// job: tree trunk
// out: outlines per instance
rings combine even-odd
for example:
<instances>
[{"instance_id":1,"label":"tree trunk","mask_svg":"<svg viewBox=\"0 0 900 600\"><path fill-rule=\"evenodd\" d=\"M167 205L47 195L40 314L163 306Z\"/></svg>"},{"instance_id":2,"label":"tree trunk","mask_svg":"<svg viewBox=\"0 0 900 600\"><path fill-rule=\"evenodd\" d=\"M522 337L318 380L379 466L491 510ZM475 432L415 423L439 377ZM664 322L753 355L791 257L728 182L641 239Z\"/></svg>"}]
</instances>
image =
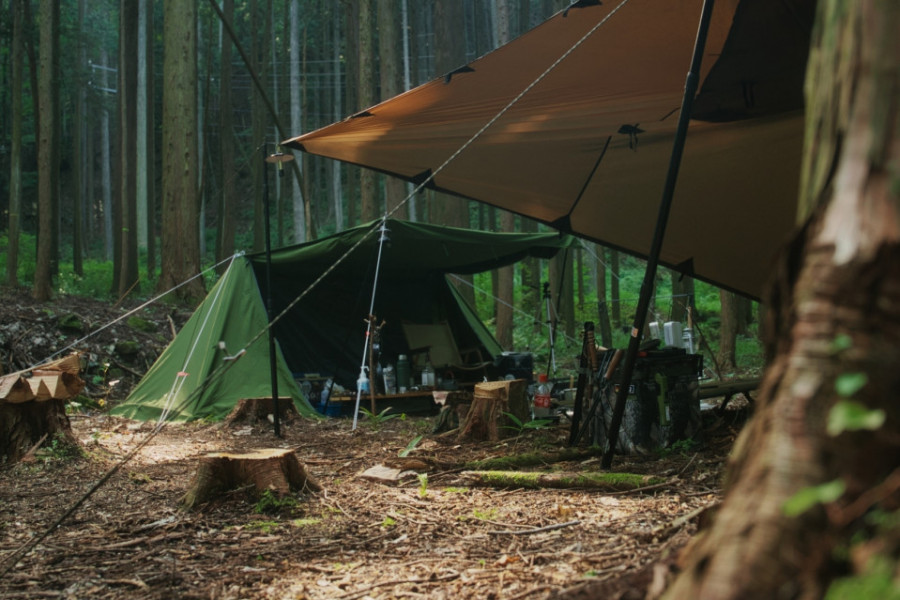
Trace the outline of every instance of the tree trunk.
<instances>
[{"instance_id":1,"label":"tree trunk","mask_svg":"<svg viewBox=\"0 0 900 600\"><path fill-rule=\"evenodd\" d=\"M84 276L83 261L83 222L82 217L84 202L86 197L84 184L85 162L85 139L86 97L85 82L82 77L76 77L75 108L75 122L73 123L72 142L73 155L72 160L72 216L73 220L72 229L72 252L73 272L79 276ZM84 35L84 26L86 11L86 0L78 0L78 7L77 34L80 40ZM86 62L86 53L83 44L79 48L77 58L80 73Z\"/></svg>"},{"instance_id":2,"label":"tree trunk","mask_svg":"<svg viewBox=\"0 0 900 600\"><path fill-rule=\"evenodd\" d=\"M107 261L113 261L114 247L113 224L111 159L110 150L111 145L110 138L110 115L105 103L103 103L101 121L101 169L102 207L105 257ZM100 71L101 87L109 89L108 78L108 57L105 47L101 52L102 67Z\"/></svg>"},{"instance_id":3,"label":"tree trunk","mask_svg":"<svg viewBox=\"0 0 900 600\"><path fill-rule=\"evenodd\" d=\"M364 110L375 103L375 88L374 75L375 71L374 38L374 31L373 0L358 0L359 20L359 66L358 71L357 110ZM376 201L376 179L374 171L370 169L360 169L360 218L363 223L371 221L378 216L378 209Z\"/></svg>"},{"instance_id":4,"label":"tree trunk","mask_svg":"<svg viewBox=\"0 0 900 600\"><path fill-rule=\"evenodd\" d=\"M119 220L116 229L119 241L117 273L118 288L113 291L120 298L135 291L138 280L136 195L137 197L137 96L138 26L139 4L133 1L124 3L120 6L119 30L120 38L117 100L119 115L119 158L120 162L118 194Z\"/></svg>"},{"instance_id":5,"label":"tree trunk","mask_svg":"<svg viewBox=\"0 0 900 600\"><path fill-rule=\"evenodd\" d=\"M196 4L189 2L169 2L164 3L164 35L163 143L161 272L158 285L160 291L166 291L199 273L200 265L198 232L197 175L198 166L196 137L197 93ZM177 292L182 299L195 300L203 297L205 291L199 278L179 288Z\"/></svg>"},{"instance_id":6,"label":"tree trunk","mask_svg":"<svg viewBox=\"0 0 900 600\"><path fill-rule=\"evenodd\" d=\"M399 18L400 14L398 0L377 0L378 35L380 64L380 99L384 100L395 96L403 90L400 69L401 64ZM396 209L406 197L406 185L404 181L395 177L387 176L385 180L385 207L387 211L392 213L393 218L402 219L409 219L408 204Z\"/></svg>"},{"instance_id":7,"label":"tree trunk","mask_svg":"<svg viewBox=\"0 0 900 600\"><path fill-rule=\"evenodd\" d=\"M8 217L8 235L6 284L10 286L18 286L18 266L19 234L22 203L22 149L24 116L22 93L23 88L24 46L23 40L24 30L22 0L12 0L11 5L13 13L13 33L11 53L11 67L10 82L12 127L10 145L10 180Z\"/></svg>"},{"instance_id":8,"label":"tree trunk","mask_svg":"<svg viewBox=\"0 0 900 600\"><path fill-rule=\"evenodd\" d=\"M221 179L222 183L219 196L217 244L216 251L217 262L222 261L235 251L235 221L234 214L236 207L237 188L232 179L237 170L235 166L234 113L232 94L232 41L230 36L222 34L220 51L219 120L219 155ZM230 23L234 22L234 0L224 0L222 8L225 20ZM221 272L227 269L227 265L222 265Z\"/></svg>"},{"instance_id":9,"label":"tree trunk","mask_svg":"<svg viewBox=\"0 0 900 600\"><path fill-rule=\"evenodd\" d=\"M864 572L866 560L851 562L848 557L877 555L880 542L895 550L897 544L879 537L897 529L869 529L864 514L896 515L899 415L896 393L900 382L900 264L900 219L896 175L900 162L900 97L896 92L900 74L900 5L889 2L820 0L807 75L807 128L800 203L808 218L778 267L767 318L775 336L757 404L757 412L736 443L724 501L711 529L691 547L684 570L666 595L670 598L821 598L837 574ZM839 498L790 515L784 509L786 501L829 481L836 482ZM857 424L837 418L852 400L864 414L884 417ZM890 589L897 554L887 559L886 592Z\"/></svg>"},{"instance_id":10,"label":"tree trunk","mask_svg":"<svg viewBox=\"0 0 900 600\"><path fill-rule=\"evenodd\" d=\"M38 150L38 201L39 225L33 296L37 301L45 301L51 298L55 256L54 251L57 229L56 224L59 202L60 135L59 118L59 32L60 10L59 2L55 0L40 0L40 83L39 98L40 124Z\"/></svg>"},{"instance_id":11,"label":"tree trunk","mask_svg":"<svg viewBox=\"0 0 900 600\"><path fill-rule=\"evenodd\" d=\"M738 311L736 295L732 292L720 290L721 316L719 338L719 348L717 362L721 373L733 373L736 369L736 346Z\"/></svg>"},{"instance_id":12,"label":"tree trunk","mask_svg":"<svg viewBox=\"0 0 900 600\"><path fill-rule=\"evenodd\" d=\"M292 135L299 135L303 133L301 79L301 49L300 0L289 0L290 8L290 66L289 70L290 92L290 108ZM308 241L307 232L306 205L300 183L294 176L290 180L293 211L293 243L301 243ZM299 161L298 166L303 172L303 162L306 156L295 156Z\"/></svg>"},{"instance_id":13,"label":"tree trunk","mask_svg":"<svg viewBox=\"0 0 900 600\"><path fill-rule=\"evenodd\" d=\"M496 317L496 337L503 349L510 351L514 349L513 333L514 325L513 321L514 283L514 266L510 265L497 270L497 297L495 313ZM501 232L515 232L515 215L508 211L502 210L500 214Z\"/></svg>"},{"instance_id":14,"label":"tree trunk","mask_svg":"<svg viewBox=\"0 0 900 600\"><path fill-rule=\"evenodd\" d=\"M145 159L147 163L146 192L146 220L147 242L146 266L148 277L153 278L156 271L156 212L157 200L156 139L154 89L153 83L155 79L154 42L155 37L153 27L155 2L146 1L144 6L145 16L145 70L148 104L144 122L140 125L146 129L146 155Z\"/></svg>"},{"instance_id":15,"label":"tree trunk","mask_svg":"<svg viewBox=\"0 0 900 600\"><path fill-rule=\"evenodd\" d=\"M333 69L330 74L332 82L331 88L333 93L332 101L333 111L332 115L335 122L339 121L342 117L342 104L341 67L342 63L340 50L342 46L341 41L340 16L343 12L332 7L333 14L332 19L332 44L333 50L332 61ZM335 225L335 232L342 232L347 225L344 215L342 175L342 168L339 161L329 161L331 198L333 202Z\"/></svg>"},{"instance_id":16,"label":"tree trunk","mask_svg":"<svg viewBox=\"0 0 900 600\"><path fill-rule=\"evenodd\" d=\"M596 284L598 303L598 320L601 343L602 347L612 348L613 344L612 331L609 312L609 305L607 301L607 268L602 259L605 252L603 248L598 245L594 245L595 251L598 257L596 264Z\"/></svg>"},{"instance_id":17,"label":"tree trunk","mask_svg":"<svg viewBox=\"0 0 900 600\"><path fill-rule=\"evenodd\" d=\"M620 284L620 260L619 251L614 249L610 251L610 272L611 270L610 285L611 319L613 327L618 330L622 326L621 307Z\"/></svg>"}]
</instances>

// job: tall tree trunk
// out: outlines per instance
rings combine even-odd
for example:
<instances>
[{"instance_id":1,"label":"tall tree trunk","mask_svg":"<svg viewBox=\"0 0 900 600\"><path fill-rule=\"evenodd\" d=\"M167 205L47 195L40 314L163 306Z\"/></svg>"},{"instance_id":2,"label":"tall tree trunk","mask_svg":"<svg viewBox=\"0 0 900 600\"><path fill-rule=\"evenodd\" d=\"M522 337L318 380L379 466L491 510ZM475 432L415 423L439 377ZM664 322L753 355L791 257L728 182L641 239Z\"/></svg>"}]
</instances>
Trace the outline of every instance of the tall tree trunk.
<instances>
[{"instance_id":1,"label":"tall tree trunk","mask_svg":"<svg viewBox=\"0 0 900 600\"><path fill-rule=\"evenodd\" d=\"M290 67L289 71L290 89L290 108L292 135L299 135L303 132L301 83L300 0L290 0ZM307 241L307 229L306 208L300 184L295 177L291 177L291 192L293 211L294 242L299 243ZM299 168L303 171L303 156L297 156Z\"/></svg>"},{"instance_id":2,"label":"tall tree trunk","mask_svg":"<svg viewBox=\"0 0 900 600\"><path fill-rule=\"evenodd\" d=\"M147 127L149 122L148 113L151 109L152 89L147 73L149 18L153 15L148 14L147 7L151 0L138 0L137 14L136 77L136 106L135 119L136 123L135 136L136 149L135 158L135 202L136 238L137 248L146 250L148 242L148 180L150 172L148 149L148 137L153 131Z\"/></svg>"},{"instance_id":3,"label":"tall tree trunk","mask_svg":"<svg viewBox=\"0 0 900 600\"><path fill-rule=\"evenodd\" d=\"M732 292L720 290L721 317L720 321L719 344L717 363L721 374L733 373L736 369L736 346L738 311L736 295Z\"/></svg>"},{"instance_id":4,"label":"tall tree trunk","mask_svg":"<svg viewBox=\"0 0 900 600\"><path fill-rule=\"evenodd\" d=\"M158 290L166 291L199 273L200 265L198 230L197 176L198 166L196 137L197 103L197 59L196 36L197 6L193 3L167 0L164 6L164 41L163 142L161 268ZM203 297L205 291L199 278L176 290L180 298L192 301Z\"/></svg>"},{"instance_id":5,"label":"tall tree trunk","mask_svg":"<svg viewBox=\"0 0 900 600\"><path fill-rule=\"evenodd\" d=\"M264 179L268 174L263 158L267 152L263 147L267 142L267 117L263 99L259 90L254 89L251 104L252 136L254 148L260 148L255 152L256 157L251 159L251 176L253 184L254 211L253 230L253 250L258 253L265 249L265 230L266 208L264 204ZM262 86L266 87L267 75L266 61L267 51L265 40L269 39L262 29L268 29L268 20L261 17L260 5L265 0L251 0L248 4L250 15L251 42L250 46L252 66L258 76Z\"/></svg>"},{"instance_id":6,"label":"tall tree trunk","mask_svg":"<svg viewBox=\"0 0 900 600\"><path fill-rule=\"evenodd\" d=\"M341 55L341 27L340 29L342 11L331 8L333 12L332 21L332 45L333 49L332 60L332 69L330 74L332 82L331 89L333 93L332 103L333 109L333 118L336 123L342 116L342 82L341 69L342 64ZM336 232L343 231L347 224L344 215L343 203L342 168L339 161L329 161L330 181L331 196L333 200L335 227Z\"/></svg>"},{"instance_id":7,"label":"tall tree trunk","mask_svg":"<svg viewBox=\"0 0 900 600\"><path fill-rule=\"evenodd\" d=\"M59 32L60 8L58 0L40 0L40 51L39 98L40 124L38 150L38 206L39 220L38 243L33 292L33 297L39 301L48 301L52 293L52 275L54 271L54 243L57 233L56 223L58 214L60 151L59 102Z\"/></svg>"},{"instance_id":8,"label":"tall tree trunk","mask_svg":"<svg viewBox=\"0 0 900 600\"><path fill-rule=\"evenodd\" d=\"M119 58L118 81L119 136L120 144L119 196L120 218L117 229L120 246L116 295L120 298L135 290L138 277L136 196L137 192L137 145L136 132L138 128L137 116L138 52L138 30L139 4L135 2L125 2L120 6L119 29Z\"/></svg>"},{"instance_id":9,"label":"tall tree trunk","mask_svg":"<svg viewBox=\"0 0 900 600\"><path fill-rule=\"evenodd\" d=\"M155 2L144 0L144 7L145 41L144 54L147 101L147 109L145 115L145 122L140 125L145 128L146 145L145 156L147 173L146 182L146 209L147 253L146 263L148 277L152 278L156 270L156 220L157 194L156 141L154 89L155 74L153 25Z\"/></svg>"},{"instance_id":10,"label":"tall tree trunk","mask_svg":"<svg viewBox=\"0 0 900 600\"><path fill-rule=\"evenodd\" d=\"M101 179L103 206L103 223L105 256L107 261L112 261L114 252L112 189L111 158L110 148L111 146L110 117L107 103L103 102L101 121ZM108 79L108 66L109 62L106 49L101 49L101 86L105 89L109 88Z\"/></svg>"},{"instance_id":11,"label":"tall tree trunk","mask_svg":"<svg viewBox=\"0 0 900 600\"><path fill-rule=\"evenodd\" d=\"M601 343L605 348L611 348L613 344L612 335L612 331L610 319L607 286L607 267L603 259L605 254L604 248L598 245L593 245L597 254L595 287L597 291L598 307L598 320Z\"/></svg>"},{"instance_id":12,"label":"tall tree trunk","mask_svg":"<svg viewBox=\"0 0 900 600\"><path fill-rule=\"evenodd\" d=\"M900 96L897 92L900 70L900 4L893 2L820 0L807 75L807 128L800 203L807 220L779 264L767 317L774 333L754 419L745 427L735 447L724 500L712 526L691 548L685 569L667 592L667 598L822 598L832 579L842 573L861 574L879 561L848 559L884 555L886 594L896 582L896 528L871 528L868 516L896 517L900 407L895 399L900 380L900 197L895 179L900 163ZM787 501L803 491L809 494L830 481L839 499L792 512L784 510ZM849 407L880 418L857 424L837 418Z\"/></svg>"},{"instance_id":13,"label":"tall tree trunk","mask_svg":"<svg viewBox=\"0 0 900 600\"><path fill-rule=\"evenodd\" d=\"M359 44L358 49L359 66L358 71L357 109L362 110L375 103L375 86L374 79L375 65L374 42L374 21L372 0L357 0L359 14L358 21ZM374 171L367 169L360 169L360 217L362 222L368 222L378 217L378 208L376 202L376 180Z\"/></svg>"},{"instance_id":14,"label":"tall tree trunk","mask_svg":"<svg viewBox=\"0 0 900 600\"><path fill-rule=\"evenodd\" d=\"M514 316L513 312L514 298L514 267L511 265L497 270L497 297L495 313L496 319L496 338L503 348L510 351L514 349L513 340L513 326ZM508 211L500 211L501 231L512 233L515 229L515 215Z\"/></svg>"},{"instance_id":15,"label":"tall tree trunk","mask_svg":"<svg viewBox=\"0 0 900 600\"><path fill-rule=\"evenodd\" d=\"M235 164L234 117L232 90L232 73L233 45L230 35L221 35L219 98L219 156L222 185L219 196L218 214L219 224L217 235L216 257L218 263L233 253L235 248L235 217L237 191L234 176L237 170ZM234 23L234 0L224 0L222 8L225 20L230 23ZM227 267L222 265L222 272Z\"/></svg>"},{"instance_id":16,"label":"tall tree trunk","mask_svg":"<svg viewBox=\"0 0 900 600\"><path fill-rule=\"evenodd\" d=\"M84 201L86 196L84 187L85 159L84 149L85 143L86 94L84 81L82 77L76 77L75 82L77 87L75 95L75 120L73 124L72 143L73 152L72 169L72 199L73 207L72 211L73 219L72 251L73 271L77 276L83 276L83 222L82 217ZM84 24L86 12L86 0L79 0L77 8L78 13L77 22L77 34L79 41L85 37ZM76 73L81 73L86 61L85 45L82 41L78 45Z\"/></svg>"},{"instance_id":17,"label":"tall tree trunk","mask_svg":"<svg viewBox=\"0 0 900 600\"><path fill-rule=\"evenodd\" d=\"M400 32L398 17L400 13L398 0L377 0L378 18L378 34L380 65L380 86L381 90L380 99L384 100L395 96L403 90L401 76ZM394 211L405 198L406 194L406 186L404 181L395 177L387 176L385 180L385 207L388 212ZM393 218L402 219L409 219L409 207L405 205L392 214Z\"/></svg>"},{"instance_id":18,"label":"tall tree trunk","mask_svg":"<svg viewBox=\"0 0 900 600\"><path fill-rule=\"evenodd\" d=\"M19 236L22 201L22 150L24 113L22 95L23 89L24 45L23 41L24 27L22 0L12 0L11 5L13 13L13 32L11 54L11 69L10 82L12 127L10 145L10 178L8 220L8 235L6 284L10 286L18 286L18 270Z\"/></svg>"},{"instance_id":19,"label":"tall tree trunk","mask_svg":"<svg viewBox=\"0 0 900 600\"><path fill-rule=\"evenodd\" d=\"M620 256L618 250L611 249L609 254L610 258L610 297L612 325L617 331L622 327L621 307L620 280Z\"/></svg>"}]
</instances>

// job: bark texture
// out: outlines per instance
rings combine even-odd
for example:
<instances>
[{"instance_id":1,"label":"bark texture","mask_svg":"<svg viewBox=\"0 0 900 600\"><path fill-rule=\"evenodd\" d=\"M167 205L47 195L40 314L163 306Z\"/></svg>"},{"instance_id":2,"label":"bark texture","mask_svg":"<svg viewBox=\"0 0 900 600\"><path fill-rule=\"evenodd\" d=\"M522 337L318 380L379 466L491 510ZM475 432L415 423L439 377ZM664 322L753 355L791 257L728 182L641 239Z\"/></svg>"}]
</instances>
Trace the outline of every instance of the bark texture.
<instances>
[{"instance_id":1,"label":"bark texture","mask_svg":"<svg viewBox=\"0 0 900 600\"><path fill-rule=\"evenodd\" d=\"M305 467L291 450L283 449L261 449L244 454L212 453L201 458L193 484L182 500L182 506L189 509L199 504L204 503L223 492L250 485L259 493L269 491L280 497L302 490L320 491L321 487L308 473Z\"/></svg>"},{"instance_id":2,"label":"bark texture","mask_svg":"<svg viewBox=\"0 0 900 600\"><path fill-rule=\"evenodd\" d=\"M496 441L513 433L512 422L506 414L512 414L521 422L527 421L529 412L525 381L520 379L510 381L487 382L476 384L471 407L466 418L465 424L460 427L459 440Z\"/></svg>"},{"instance_id":3,"label":"bark texture","mask_svg":"<svg viewBox=\"0 0 900 600\"><path fill-rule=\"evenodd\" d=\"M760 391L758 413L739 438L729 471L726 495L713 527L694 544L682 573L667 593L667 598L822 598L834 574L847 567L835 550L863 532L862 514L874 507L896 510L897 490L888 484L898 478L900 413L896 398L900 375L900 243L900 96L897 92L900 81L900 4L870 0L852 2L821 0L819 5L808 74L807 143L800 204L811 214L778 268L767 318L774 330L771 358ZM868 409L884 411L885 424L872 430L827 432L830 409L848 398L835 388L839 378L863 374L865 383L851 398ZM838 479L847 487L837 502L819 505L795 517L785 515L784 503L800 491Z\"/></svg>"}]
</instances>

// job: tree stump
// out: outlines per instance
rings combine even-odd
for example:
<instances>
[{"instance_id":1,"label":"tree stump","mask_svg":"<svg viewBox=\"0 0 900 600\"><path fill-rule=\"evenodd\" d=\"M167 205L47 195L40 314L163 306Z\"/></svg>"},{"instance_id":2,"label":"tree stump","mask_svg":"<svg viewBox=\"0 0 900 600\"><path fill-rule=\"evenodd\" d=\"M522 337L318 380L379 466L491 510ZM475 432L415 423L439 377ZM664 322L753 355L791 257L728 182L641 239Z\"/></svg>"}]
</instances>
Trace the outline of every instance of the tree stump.
<instances>
[{"instance_id":1,"label":"tree stump","mask_svg":"<svg viewBox=\"0 0 900 600\"><path fill-rule=\"evenodd\" d=\"M251 485L259 495L268 490L280 497L286 496L293 491L321 491L321 487L290 449L258 449L245 454L211 453L201 457L193 484L181 501L183 507L189 509L227 491Z\"/></svg>"},{"instance_id":2,"label":"tree stump","mask_svg":"<svg viewBox=\"0 0 900 600\"><path fill-rule=\"evenodd\" d=\"M460 426L459 440L482 441L496 441L512 433L515 429L513 422L505 413L511 414L524 423L529 417L529 411L526 384L525 380L518 379L475 384L472 404L469 409L465 424Z\"/></svg>"},{"instance_id":3,"label":"tree stump","mask_svg":"<svg viewBox=\"0 0 900 600\"><path fill-rule=\"evenodd\" d=\"M230 426L242 423L257 423L269 420L269 416L275 413L272 397L242 398L224 421ZM278 409L280 423L287 423L299 416L292 398L279 396Z\"/></svg>"}]
</instances>

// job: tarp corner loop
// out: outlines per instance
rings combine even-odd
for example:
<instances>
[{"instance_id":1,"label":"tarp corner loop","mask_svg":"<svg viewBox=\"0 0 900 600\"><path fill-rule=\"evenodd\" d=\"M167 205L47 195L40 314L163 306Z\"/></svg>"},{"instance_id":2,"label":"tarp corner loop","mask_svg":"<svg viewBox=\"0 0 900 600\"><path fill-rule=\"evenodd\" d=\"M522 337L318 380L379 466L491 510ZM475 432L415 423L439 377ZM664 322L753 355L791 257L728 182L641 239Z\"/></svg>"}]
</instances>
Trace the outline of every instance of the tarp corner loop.
<instances>
[{"instance_id":1,"label":"tarp corner loop","mask_svg":"<svg viewBox=\"0 0 900 600\"><path fill-rule=\"evenodd\" d=\"M472 72L476 71L468 65L464 65L464 66L449 72L445 75L444 80L444 84L449 84L453 76L458 74Z\"/></svg>"}]
</instances>

